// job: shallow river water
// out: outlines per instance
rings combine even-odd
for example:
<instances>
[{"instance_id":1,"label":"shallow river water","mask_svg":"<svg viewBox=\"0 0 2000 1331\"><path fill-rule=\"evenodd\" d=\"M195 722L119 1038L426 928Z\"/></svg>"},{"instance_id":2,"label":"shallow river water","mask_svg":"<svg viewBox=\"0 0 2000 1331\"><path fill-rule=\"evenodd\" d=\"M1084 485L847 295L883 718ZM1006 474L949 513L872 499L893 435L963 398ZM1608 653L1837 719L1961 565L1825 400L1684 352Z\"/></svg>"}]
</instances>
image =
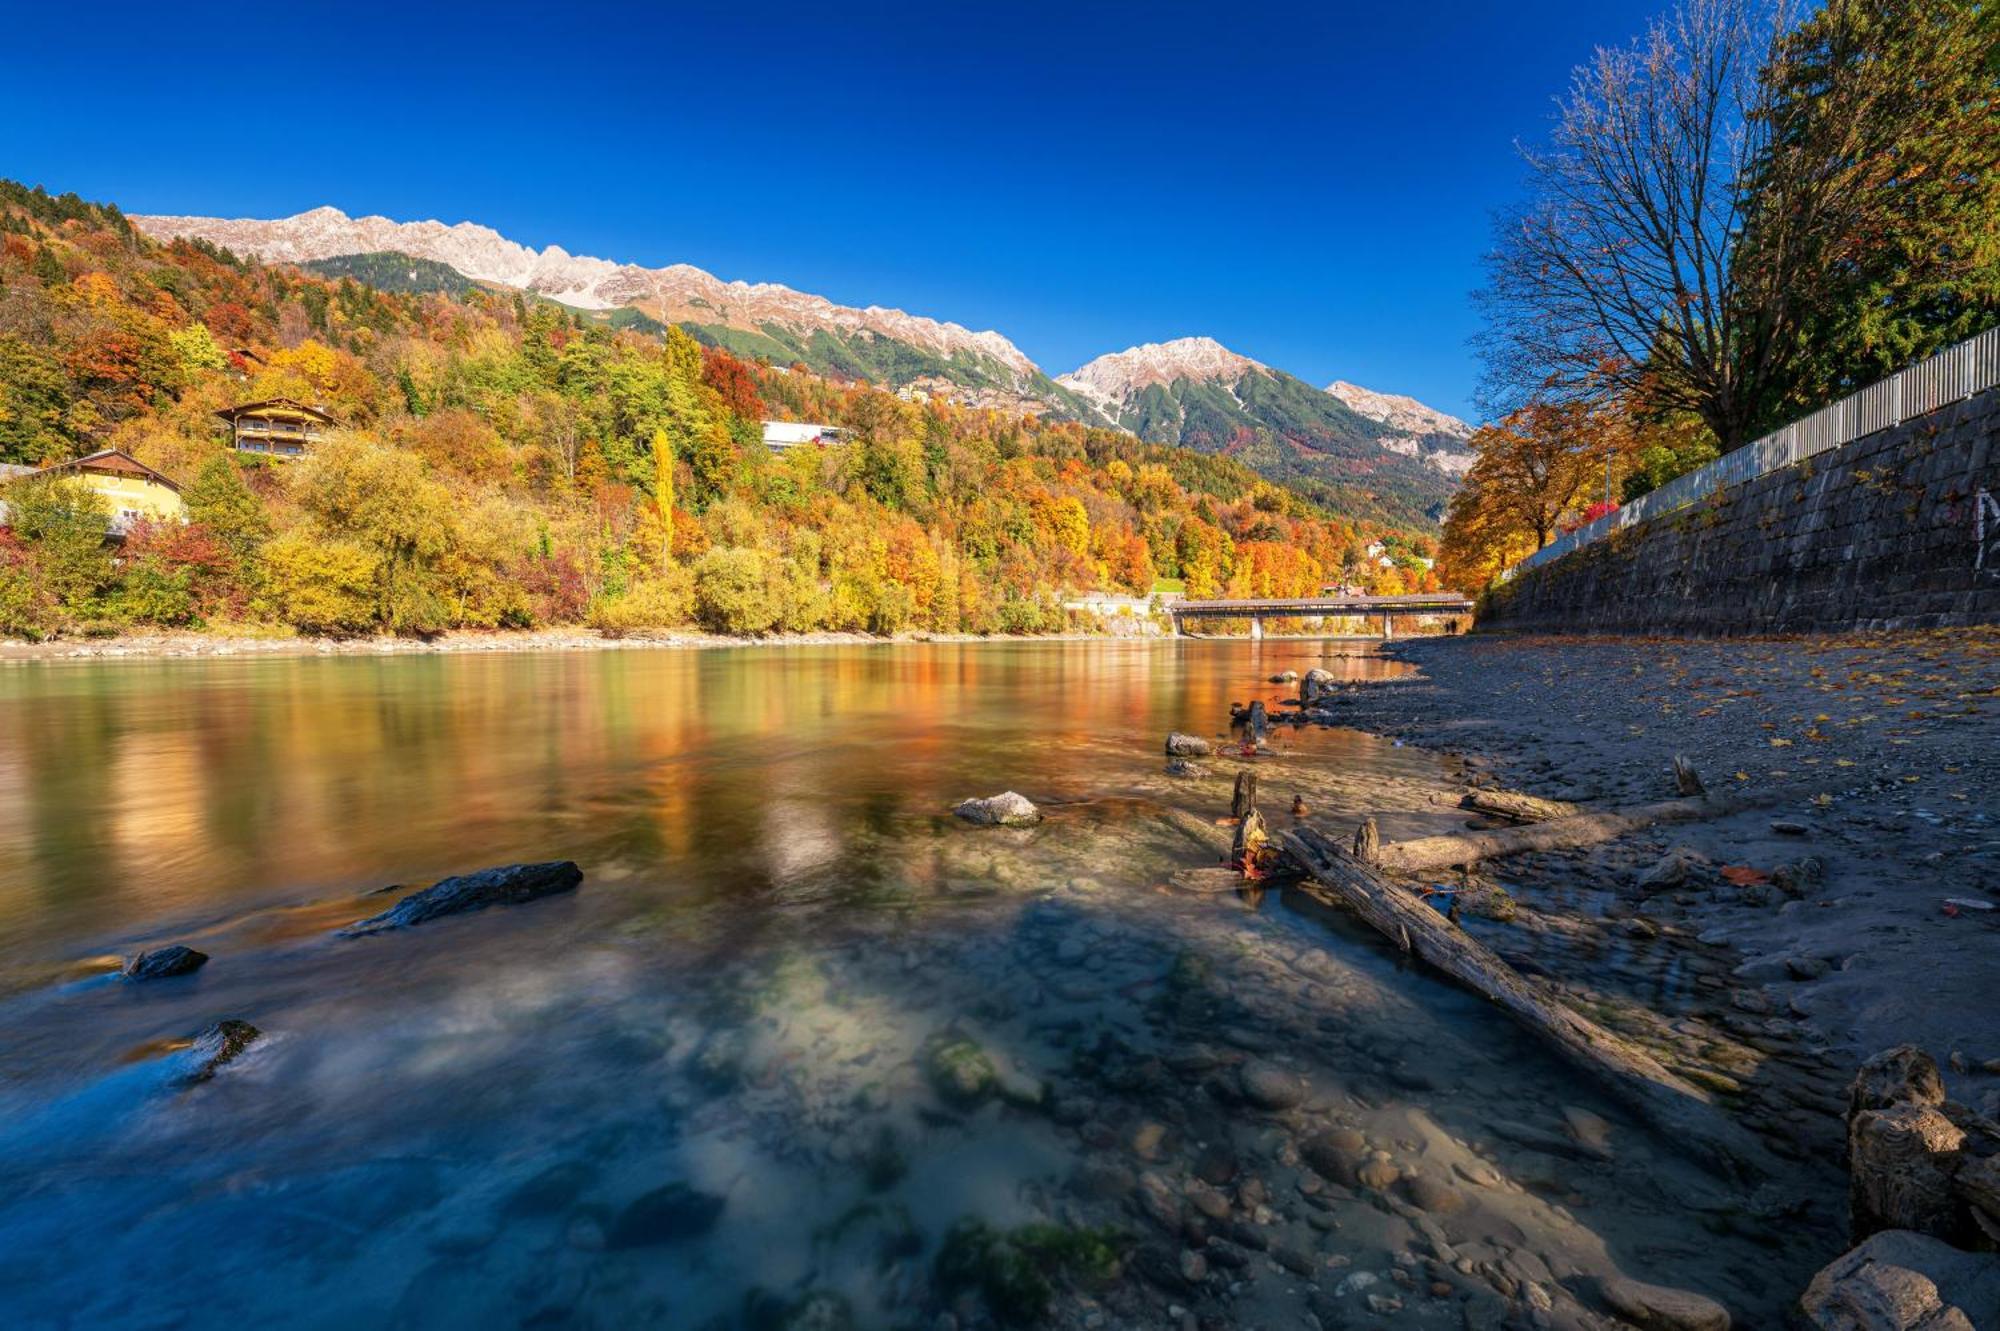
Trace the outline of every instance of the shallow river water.
<instances>
[{"instance_id":1,"label":"shallow river water","mask_svg":"<svg viewBox=\"0 0 2000 1331\"><path fill-rule=\"evenodd\" d=\"M1593 1283L1616 1273L1704 1290L1759 1326L1793 1290L1781 1231L1747 1219L1730 1188L1630 1123L1491 1010L1398 964L1371 938L1266 893L1188 894L1166 883L1216 859L1163 805L1215 822L1241 758L1217 758L1194 780L1163 773L1166 730L1221 736L1230 700L1287 695L1268 675L1318 664L1355 679L1399 668L1340 644L1187 642L1016 644L24 665L0 670L0 1304L7 1327L962 1327L1043 1319L1065 1326L1599 1326ZM1278 824L1296 791L1330 830L1380 810L1390 837L1446 825L1425 799L1452 781L1446 761L1350 731L1279 729L1263 803ZM585 871L577 893L352 940L333 931L385 905L377 890L512 861L560 859ZM188 1038L224 1017L251 1023L262 1036L209 1080L187 1085ZM1035 829L977 829L949 816L956 801L1012 788L1051 814ZM111 974L119 956L173 941L212 955L194 976L133 985Z\"/></svg>"}]
</instances>

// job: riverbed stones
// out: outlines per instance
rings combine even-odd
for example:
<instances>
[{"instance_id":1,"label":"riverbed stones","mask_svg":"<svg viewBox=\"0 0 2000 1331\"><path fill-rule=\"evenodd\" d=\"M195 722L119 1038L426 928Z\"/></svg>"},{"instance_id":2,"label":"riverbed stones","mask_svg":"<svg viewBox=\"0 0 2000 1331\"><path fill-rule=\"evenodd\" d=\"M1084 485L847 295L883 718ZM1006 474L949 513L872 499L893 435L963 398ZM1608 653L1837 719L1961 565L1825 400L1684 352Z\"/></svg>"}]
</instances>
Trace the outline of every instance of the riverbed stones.
<instances>
[{"instance_id":1,"label":"riverbed stones","mask_svg":"<svg viewBox=\"0 0 2000 1331\"><path fill-rule=\"evenodd\" d=\"M684 1182L676 1181L644 1194L628 1205L613 1224L607 1236L607 1246L613 1250L665 1245L697 1238L711 1230L722 1213L725 1203L722 1197L695 1189Z\"/></svg>"},{"instance_id":2,"label":"riverbed stones","mask_svg":"<svg viewBox=\"0 0 2000 1331\"><path fill-rule=\"evenodd\" d=\"M977 825L1018 827L1034 825L1041 820L1041 814L1035 805L1023 796L1012 790L991 797L968 799L955 806L954 813L959 817Z\"/></svg>"},{"instance_id":3,"label":"riverbed stones","mask_svg":"<svg viewBox=\"0 0 2000 1331\"><path fill-rule=\"evenodd\" d=\"M1602 1294L1613 1309L1645 1331L1730 1331L1732 1317L1720 1303L1692 1291L1646 1283L1614 1275L1602 1282Z\"/></svg>"},{"instance_id":4,"label":"riverbed stones","mask_svg":"<svg viewBox=\"0 0 2000 1331\"><path fill-rule=\"evenodd\" d=\"M431 887L403 898L388 910L339 930L341 937L357 937L415 926L438 918L481 910L493 905L515 905L576 890L584 877L577 863L564 861L499 866L442 880Z\"/></svg>"},{"instance_id":5,"label":"riverbed stones","mask_svg":"<svg viewBox=\"0 0 2000 1331\"><path fill-rule=\"evenodd\" d=\"M1182 732L1172 732L1166 737L1165 752L1170 757L1206 757L1212 755L1213 747L1207 739Z\"/></svg>"},{"instance_id":6,"label":"riverbed stones","mask_svg":"<svg viewBox=\"0 0 2000 1331\"><path fill-rule=\"evenodd\" d=\"M195 1037L188 1050L188 1069L178 1079L180 1085L189 1086L210 1081L221 1068L235 1059L262 1035L259 1029L247 1022L237 1019L223 1019L205 1029Z\"/></svg>"},{"instance_id":7,"label":"riverbed stones","mask_svg":"<svg viewBox=\"0 0 2000 1331\"><path fill-rule=\"evenodd\" d=\"M185 945L177 944L158 949L141 951L124 962L120 974L126 980L136 982L169 978L190 974L205 964L209 959L208 955Z\"/></svg>"},{"instance_id":8,"label":"riverbed stones","mask_svg":"<svg viewBox=\"0 0 2000 1331\"><path fill-rule=\"evenodd\" d=\"M1411 1204L1432 1215L1453 1215L1464 1209L1466 1203L1462 1194L1445 1182L1427 1173L1416 1173L1404 1180L1404 1190Z\"/></svg>"}]
</instances>

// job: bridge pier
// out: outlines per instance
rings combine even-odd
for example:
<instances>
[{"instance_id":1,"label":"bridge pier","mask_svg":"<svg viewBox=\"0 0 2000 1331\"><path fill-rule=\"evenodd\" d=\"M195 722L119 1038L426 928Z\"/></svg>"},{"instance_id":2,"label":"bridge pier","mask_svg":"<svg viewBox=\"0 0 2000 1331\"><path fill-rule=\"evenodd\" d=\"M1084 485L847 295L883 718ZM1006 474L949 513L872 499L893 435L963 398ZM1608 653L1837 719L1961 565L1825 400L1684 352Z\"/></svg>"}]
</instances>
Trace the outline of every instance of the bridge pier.
<instances>
[{"instance_id":1,"label":"bridge pier","mask_svg":"<svg viewBox=\"0 0 2000 1331\"><path fill-rule=\"evenodd\" d=\"M1382 618L1382 636L1385 641L1389 640L1392 636L1392 617L1388 612L1384 612Z\"/></svg>"},{"instance_id":2,"label":"bridge pier","mask_svg":"<svg viewBox=\"0 0 2000 1331\"><path fill-rule=\"evenodd\" d=\"M1259 641L1264 637L1260 617L1252 616L1250 620L1250 640Z\"/></svg>"}]
</instances>

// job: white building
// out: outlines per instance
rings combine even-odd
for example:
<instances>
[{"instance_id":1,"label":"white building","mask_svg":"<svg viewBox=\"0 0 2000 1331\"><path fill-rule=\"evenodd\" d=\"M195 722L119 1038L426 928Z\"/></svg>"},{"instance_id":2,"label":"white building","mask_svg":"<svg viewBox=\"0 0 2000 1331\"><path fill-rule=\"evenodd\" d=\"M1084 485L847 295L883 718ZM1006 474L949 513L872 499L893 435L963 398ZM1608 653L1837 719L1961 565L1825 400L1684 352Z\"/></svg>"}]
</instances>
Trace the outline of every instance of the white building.
<instances>
[{"instance_id":1,"label":"white building","mask_svg":"<svg viewBox=\"0 0 2000 1331\"><path fill-rule=\"evenodd\" d=\"M782 453L800 445L840 443L847 433L841 428L812 423L775 421L762 421L763 442L772 451Z\"/></svg>"}]
</instances>

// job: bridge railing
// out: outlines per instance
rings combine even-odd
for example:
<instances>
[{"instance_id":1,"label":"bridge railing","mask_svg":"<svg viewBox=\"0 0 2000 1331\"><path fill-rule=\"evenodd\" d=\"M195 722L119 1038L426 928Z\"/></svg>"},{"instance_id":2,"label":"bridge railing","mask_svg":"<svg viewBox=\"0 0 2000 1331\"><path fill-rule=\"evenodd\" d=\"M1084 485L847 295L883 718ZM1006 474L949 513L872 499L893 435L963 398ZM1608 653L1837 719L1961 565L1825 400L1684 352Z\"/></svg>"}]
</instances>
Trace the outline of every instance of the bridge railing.
<instances>
[{"instance_id":1,"label":"bridge railing","mask_svg":"<svg viewBox=\"0 0 2000 1331\"><path fill-rule=\"evenodd\" d=\"M2000 385L2000 326L1975 336L1669 482L1609 514L1560 537L1501 573L1503 583L1522 571L1541 566L1615 532L1692 505L1718 491L1734 487Z\"/></svg>"}]
</instances>

